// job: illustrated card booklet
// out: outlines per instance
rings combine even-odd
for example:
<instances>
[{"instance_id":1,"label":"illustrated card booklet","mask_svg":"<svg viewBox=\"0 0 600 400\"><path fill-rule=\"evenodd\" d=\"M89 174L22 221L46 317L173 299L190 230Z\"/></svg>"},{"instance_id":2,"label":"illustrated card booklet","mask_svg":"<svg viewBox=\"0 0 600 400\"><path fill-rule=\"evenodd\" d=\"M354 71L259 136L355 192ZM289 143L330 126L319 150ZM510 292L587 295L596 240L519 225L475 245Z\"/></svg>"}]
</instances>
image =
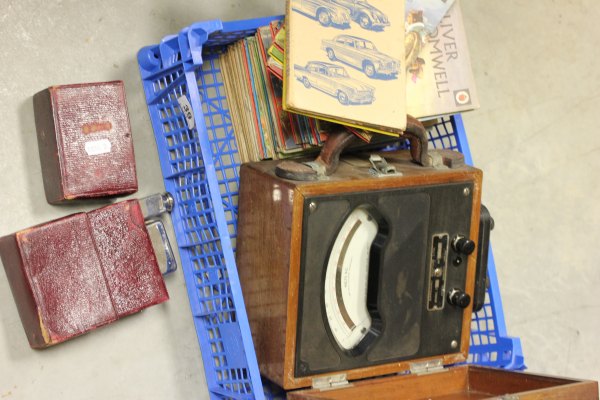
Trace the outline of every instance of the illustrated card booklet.
<instances>
[{"instance_id":1,"label":"illustrated card booklet","mask_svg":"<svg viewBox=\"0 0 600 400\"><path fill-rule=\"evenodd\" d=\"M459 0L455 1L453 6L447 9L449 1L445 3L441 0L406 0L406 54L407 78L406 83L407 113L421 120L471 110L479 107L479 103L472 71L466 35Z\"/></svg>"},{"instance_id":2,"label":"illustrated card booklet","mask_svg":"<svg viewBox=\"0 0 600 400\"><path fill-rule=\"evenodd\" d=\"M381 0L369 2L365 0L288 0L286 14L286 44L284 70L284 109L313 117L382 133L391 133L395 135L406 127L406 111L404 53L404 2L396 0Z\"/></svg>"}]
</instances>

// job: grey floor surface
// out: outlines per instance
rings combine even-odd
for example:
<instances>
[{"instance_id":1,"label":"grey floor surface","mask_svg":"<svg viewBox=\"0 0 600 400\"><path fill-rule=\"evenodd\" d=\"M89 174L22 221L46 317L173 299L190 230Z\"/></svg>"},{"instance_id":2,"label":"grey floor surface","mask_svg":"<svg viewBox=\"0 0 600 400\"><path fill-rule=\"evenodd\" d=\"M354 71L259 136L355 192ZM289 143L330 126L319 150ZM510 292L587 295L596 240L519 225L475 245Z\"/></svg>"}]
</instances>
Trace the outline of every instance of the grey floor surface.
<instances>
[{"instance_id":1,"label":"grey floor surface","mask_svg":"<svg viewBox=\"0 0 600 400\"><path fill-rule=\"evenodd\" d=\"M534 0L462 0L462 5L482 108L463 116L475 162L484 172L484 201L497 221L492 240L509 333L521 338L526 362L531 371L600 380L600 354L598 349L600 269L597 264L600 212L599 137L595 123L600 107L600 73L596 65L600 38L600 3L590 0L550 1ZM2 190L0 236L77 211L92 209L106 203L98 201L86 206L62 207L48 205L44 197L32 107L32 94L50 85L120 79L125 81L140 183L138 197L164 190L135 58L137 50L196 21L218 18L229 20L281 14L284 3L264 0L230 1L70 1L0 0L0 113L0 186ZM82 337L43 352L29 349L4 273L0 273L0 399L208 399L199 349L191 319L183 278L180 271L166 280L172 300Z\"/></svg>"}]
</instances>

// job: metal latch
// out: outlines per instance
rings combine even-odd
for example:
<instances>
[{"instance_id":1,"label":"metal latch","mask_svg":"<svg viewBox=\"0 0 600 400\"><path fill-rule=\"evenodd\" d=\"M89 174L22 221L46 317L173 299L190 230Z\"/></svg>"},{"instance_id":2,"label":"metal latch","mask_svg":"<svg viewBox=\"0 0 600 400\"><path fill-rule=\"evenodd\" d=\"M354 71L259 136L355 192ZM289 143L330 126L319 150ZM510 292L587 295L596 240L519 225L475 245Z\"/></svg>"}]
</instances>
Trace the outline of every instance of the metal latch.
<instances>
[{"instance_id":1,"label":"metal latch","mask_svg":"<svg viewBox=\"0 0 600 400\"><path fill-rule=\"evenodd\" d=\"M387 176L402 175L397 172L395 166L388 164L384 158L377 154L373 154L369 156L369 160L372 166L369 170L370 173L375 176Z\"/></svg>"},{"instance_id":2,"label":"metal latch","mask_svg":"<svg viewBox=\"0 0 600 400\"><path fill-rule=\"evenodd\" d=\"M171 212L174 204L174 200L170 193L165 193L161 194L156 194L140 199L139 202L145 222L148 233L162 274L165 275L176 270L177 264L163 221L164 216Z\"/></svg>"},{"instance_id":3,"label":"metal latch","mask_svg":"<svg viewBox=\"0 0 600 400\"><path fill-rule=\"evenodd\" d=\"M443 365L442 359L434 359L436 360L431 360L420 362L409 363L410 369L410 373L418 375L423 375L433 373L442 372L446 371Z\"/></svg>"},{"instance_id":4,"label":"metal latch","mask_svg":"<svg viewBox=\"0 0 600 400\"><path fill-rule=\"evenodd\" d=\"M317 389L322 391L335 389L347 386L351 386L347 380L347 375L344 373L322 377L313 378L312 383L312 388Z\"/></svg>"},{"instance_id":5,"label":"metal latch","mask_svg":"<svg viewBox=\"0 0 600 400\"><path fill-rule=\"evenodd\" d=\"M174 200L170 193L166 192L167 193L155 194L151 195L143 198L139 200L140 206L145 220L150 220L154 218L160 217L162 214L169 213L173 210Z\"/></svg>"}]
</instances>

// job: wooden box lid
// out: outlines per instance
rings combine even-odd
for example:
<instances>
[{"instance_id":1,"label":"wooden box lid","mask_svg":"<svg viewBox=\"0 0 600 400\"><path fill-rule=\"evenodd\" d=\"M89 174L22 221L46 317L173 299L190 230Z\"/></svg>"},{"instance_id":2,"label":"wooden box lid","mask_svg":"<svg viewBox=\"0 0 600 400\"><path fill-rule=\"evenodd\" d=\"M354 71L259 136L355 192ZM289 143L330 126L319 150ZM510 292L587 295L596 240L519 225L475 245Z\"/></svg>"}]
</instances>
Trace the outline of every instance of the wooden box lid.
<instances>
[{"instance_id":1,"label":"wooden box lid","mask_svg":"<svg viewBox=\"0 0 600 400\"><path fill-rule=\"evenodd\" d=\"M474 366L463 366L449 367L441 372L424 375L405 375L371 379L353 382L346 386L324 390L315 389L299 390L287 393L287 398L291 400L340 400L344 399L413 400L481 400L485 399L508 400L552 400L565 399L598 400L598 383L594 381L563 378Z\"/></svg>"}]
</instances>

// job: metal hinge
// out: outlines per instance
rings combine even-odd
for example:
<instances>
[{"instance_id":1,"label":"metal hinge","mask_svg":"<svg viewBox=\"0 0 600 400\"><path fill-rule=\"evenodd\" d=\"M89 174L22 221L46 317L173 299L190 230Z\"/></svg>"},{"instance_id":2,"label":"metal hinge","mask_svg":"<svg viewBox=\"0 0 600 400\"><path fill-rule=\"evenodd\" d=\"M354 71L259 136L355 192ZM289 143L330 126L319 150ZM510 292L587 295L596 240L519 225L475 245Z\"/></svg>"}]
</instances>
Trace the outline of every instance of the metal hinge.
<instances>
[{"instance_id":1,"label":"metal hinge","mask_svg":"<svg viewBox=\"0 0 600 400\"><path fill-rule=\"evenodd\" d=\"M148 196L139 200L139 204L144 218L150 240L156 256L159 267L163 275L173 272L177 269L177 263L163 222L164 216L173 210L174 200L171 194L167 192L162 194L156 194Z\"/></svg>"},{"instance_id":2,"label":"metal hinge","mask_svg":"<svg viewBox=\"0 0 600 400\"><path fill-rule=\"evenodd\" d=\"M339 374L321 377L313 378L312 383L312 388L315 389L322 390L320 391L335 389L346 386L350 386L349 382L348 382L346 374L342 373L343 374Z\"/></svg>"},{"instance_id":3,"label":"metal hinge","mask_svg":"<svg viewBox=\"0 0 600 400\"><path fill-rule=\"evenodd\" d=\"M421 375L446 371L443 365L442 359L436 359L434 360L430 360L421 362L409 363L410 368L410 372L413 374Z\"/></svg>"}]
</instances>

